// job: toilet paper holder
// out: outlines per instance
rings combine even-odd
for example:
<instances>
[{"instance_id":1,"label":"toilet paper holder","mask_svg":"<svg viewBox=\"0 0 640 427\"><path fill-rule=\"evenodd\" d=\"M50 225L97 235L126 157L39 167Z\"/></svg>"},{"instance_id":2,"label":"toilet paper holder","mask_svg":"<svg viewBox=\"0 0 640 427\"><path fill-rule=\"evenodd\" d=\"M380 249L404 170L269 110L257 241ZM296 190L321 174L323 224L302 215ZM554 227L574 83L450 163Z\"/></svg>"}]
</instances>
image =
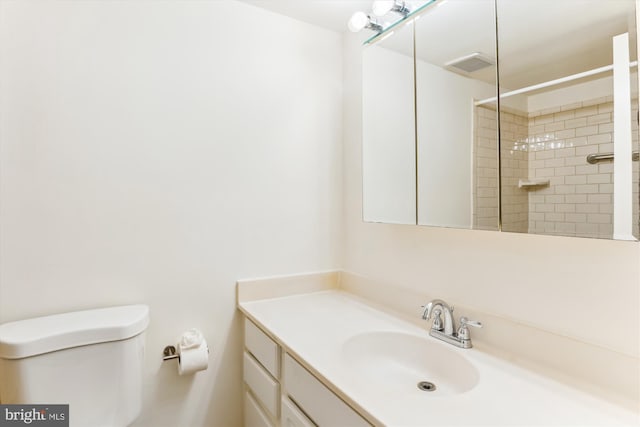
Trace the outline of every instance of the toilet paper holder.
<instances>
[{"instance_id":1,"label":"toilet paper holder","mask_svg":"<svg viewBox=\"0 0 640 427\"><path fill-rule=\"evenodd\" d=\"M165 361L173 359L180 358L180 356L177 352L176 347L172 345L169 345L164 348L163 353L163 361ZM207 348L207 353L211 353L208 347Z\"/></svg>"},{"instance_id":2,"label":"toilet paper holder","mask_svg":"<svg viewBox=\"0 0 640 427\"><path fill-rule=\"evenodd\" d=\"M169 345L164 348L163 353L163 361L171 360L172 359L179 358L180 356L176 351L176 347L172 345Z\"/></svg>"}]
</instances>

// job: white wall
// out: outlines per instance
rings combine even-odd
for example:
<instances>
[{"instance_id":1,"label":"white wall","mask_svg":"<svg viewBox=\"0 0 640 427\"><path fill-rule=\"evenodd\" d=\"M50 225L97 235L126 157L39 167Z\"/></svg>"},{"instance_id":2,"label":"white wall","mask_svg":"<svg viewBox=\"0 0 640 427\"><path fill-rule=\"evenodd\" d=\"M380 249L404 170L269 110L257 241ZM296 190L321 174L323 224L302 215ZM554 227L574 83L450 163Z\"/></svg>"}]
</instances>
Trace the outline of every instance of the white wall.
<instances>
[{"instance_id":1,"label":"white wall","mask_svg":"<svg viewBox=\"0 0 640 427\"><path fill-rule=\"evenodd\" d=\"M640 244L631 242L585 239L399 225L369 224L360 222L362 204L360 158L362 136L361 131L360 91L361 83L360 44L356 37L346 35L344 48L345 94L344 160L345 168L345 250L343 264L345 270L404 288L440 297L452 303L462 305L630 355L638 357L640 329ZM416 308L425 302L416 300Z\"/></svg>"},{"instance_id":2,"label":"white wall","mask_svg":"<svg viewBox=\"0 0 640 427\"><path fill-rule=\"evenodd\" d=\"M338 34L233 1L140 1L124 2L0 1L0 256L0 322L65 311L129 303L149 303L152 321L148 329L145 404L138 426L241 426L241 333L235 307L235 280L243 278L338 268L341 242L341 38ZM175 362L160 363L162 349L190 326L201 328L211 347L210 369L193 377L178 377Z\"/></svg>"}]
</instances>

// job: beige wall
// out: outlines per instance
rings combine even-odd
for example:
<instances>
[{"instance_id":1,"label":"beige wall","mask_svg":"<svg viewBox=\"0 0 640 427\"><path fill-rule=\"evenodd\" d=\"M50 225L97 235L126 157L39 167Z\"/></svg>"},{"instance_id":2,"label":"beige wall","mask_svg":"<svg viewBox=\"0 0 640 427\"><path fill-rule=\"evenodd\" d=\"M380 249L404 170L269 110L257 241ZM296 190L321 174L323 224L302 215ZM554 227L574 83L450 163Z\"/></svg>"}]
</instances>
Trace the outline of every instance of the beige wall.
<instances>
[{"instance_id":1,"label":"beige wall","mask_svg":"<svg viewBox=\"0 0 640 427\"><path fill-rule=\"evenodd\" d=\"M140 1L54 1L0 1L0 322L65 311L131 303L148 303L152 318L147 332L144 407L136 426L153 427L241 426L241 327L235 307L235 281L240 279L338 268L341 249L341 35L234 1ZM201 328L211 348L209 369L194 376L178 377L175 361L161 364L162 349L190 327Z\"/></svg>"},{"instance_id":2,"label":"beige wall","mask_svg":"<svg viewBox=\"0 0 640 427\"><path fill-rule=\"evenodd\" d=\"M556 333L637 357L640 331L640 244L629 242L467 230L362 223L361 218L361 170L360 47L358 37L346 34L344 54L345 90L344 134L345 190L345 240L344 269L377 280L442 298L452 303L464 305ZM416 309L426 301L415 301Z\"/></svg>"}]
</instances>

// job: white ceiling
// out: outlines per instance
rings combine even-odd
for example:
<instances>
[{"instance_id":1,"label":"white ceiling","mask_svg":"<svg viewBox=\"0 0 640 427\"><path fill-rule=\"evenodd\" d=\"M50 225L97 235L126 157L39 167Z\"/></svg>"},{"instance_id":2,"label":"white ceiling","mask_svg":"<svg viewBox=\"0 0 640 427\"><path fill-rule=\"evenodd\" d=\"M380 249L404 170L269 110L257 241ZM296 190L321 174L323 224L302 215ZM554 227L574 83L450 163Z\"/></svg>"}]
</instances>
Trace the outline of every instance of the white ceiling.
<instances>
[{"instance_id":1,"label":"white ceiling","mask_svg":"<svg viewBox=\"0 0 640 427\"><path fill-rule=\"evenodd\" d=\"M611 36L635 29L635 0L497 0L500 43L500 69L502 86L513 89L553 79L610 64L612 60ZM430 7L416 24L416 47L419 57L440 66L453 59L478 51L495 56L494 8L492 0L440 0L440 7ZM346 22L355 10L370 11L372 0L239 0L247 3L339 32L347 31ZM396 45L397 50L411 50L401 44L410 44L411 37L398 33L384 43L390 46ZM488 69L478 72L477 78L492 82L495 72Z\"/></svg>"}]
</instances>

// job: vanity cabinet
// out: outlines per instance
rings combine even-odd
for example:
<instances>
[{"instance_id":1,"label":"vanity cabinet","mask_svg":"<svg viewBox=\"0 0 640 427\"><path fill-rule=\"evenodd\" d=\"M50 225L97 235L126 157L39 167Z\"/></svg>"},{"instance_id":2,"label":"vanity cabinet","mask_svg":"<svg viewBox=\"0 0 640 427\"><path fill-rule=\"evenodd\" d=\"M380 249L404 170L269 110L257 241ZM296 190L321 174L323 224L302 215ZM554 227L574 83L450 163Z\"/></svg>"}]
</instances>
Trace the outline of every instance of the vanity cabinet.
<instances>
[{"instance_id":1,"label":"vanity cabinet","mask_svg":"<svg viewBox=\"0 0 640 427\"><path fill-rule=\"evenodd\" d=\"M284 358L284 382L287 393L293 401L303 408L306 414L316 422L318 426L332 426L367 427L371 425L356 412L318 380L305 368L287 353Z\"/></svg>"},{"instance_id":2,"label":"vanity cabinet","mask_svg":"<svg viewBox=\"0 0 640 427\"><path fill-rule=\"evenodd\" d=\"M281 346L251 321L244 318L245 350L243 356L244 402L245 427L332 427L341 426L358 427L372 426L368 422L313 375L293 357L284 351Z\"/></svg>"}]
</instances>

